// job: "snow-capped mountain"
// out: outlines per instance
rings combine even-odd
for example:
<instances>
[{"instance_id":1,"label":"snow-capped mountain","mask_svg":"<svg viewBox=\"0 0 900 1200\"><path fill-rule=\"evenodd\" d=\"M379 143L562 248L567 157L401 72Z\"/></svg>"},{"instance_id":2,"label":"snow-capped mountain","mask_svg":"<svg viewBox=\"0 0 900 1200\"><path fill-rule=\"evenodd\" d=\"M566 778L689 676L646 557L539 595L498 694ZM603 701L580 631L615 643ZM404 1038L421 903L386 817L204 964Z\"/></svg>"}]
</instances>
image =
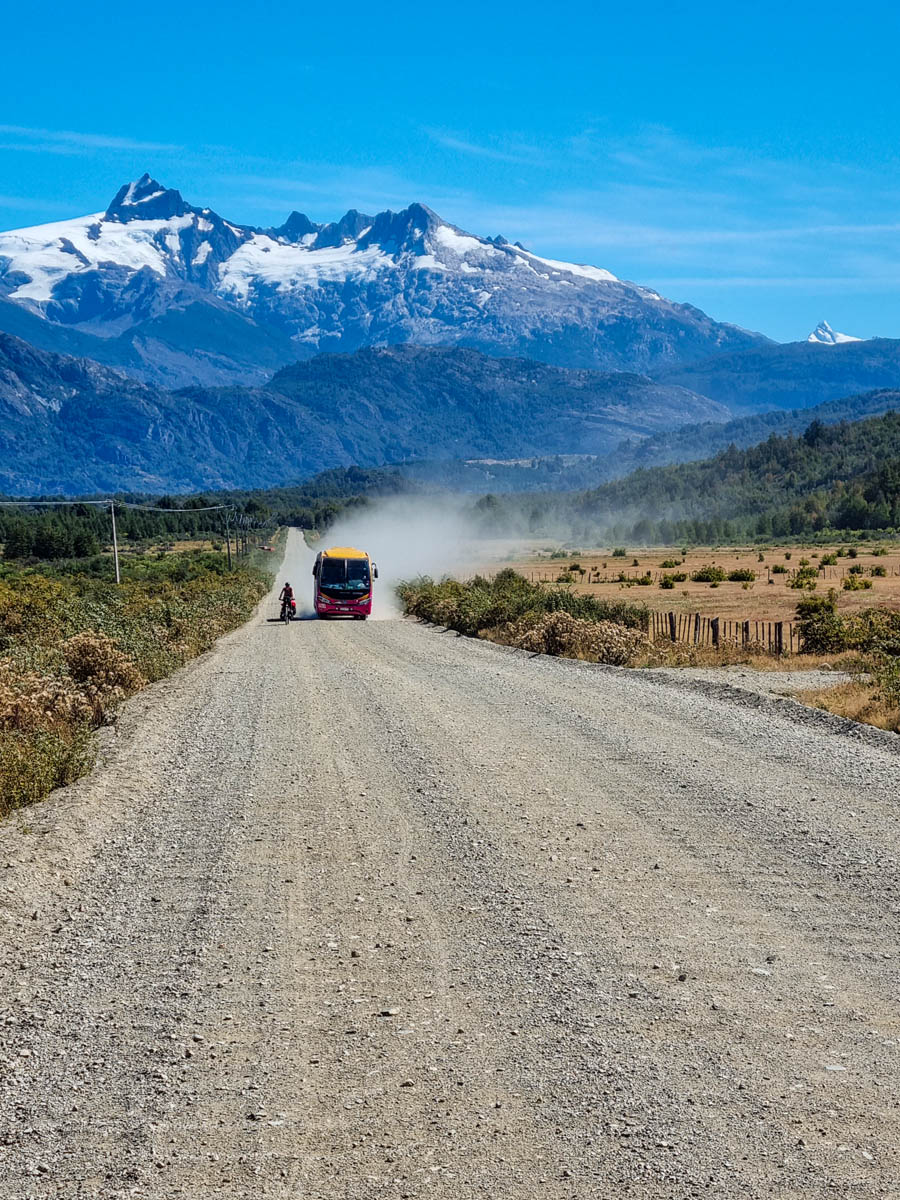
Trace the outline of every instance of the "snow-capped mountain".
<instances>
[{"instance_id":1,"label":"snow-capped mountain","mask_svg":"<svg viewBox=\"0 0 900 1200\"><path fill-rule=\"evenodd\" d=\"M827 321L823 320L807 338L807 342L824 345L833 345L845 343L858 342L864 339L838 332L833 329Z\"/></svg>"},{"instance_id":2,"label":"snow-capped mountain","mask_svg":"<svg viewBox=\"0 0 900 1200\"><path fill-rule=\"evenodd\" d=\"M641 371L765 343L764 337L713 320L692 306L674 303L645 287L622 281L604 269L546 259L504 239L474 236L445 221L423 204L370 216L351 210L337 223L319 225L296 211L278 228L260 229L227 221L208 208L196 208L147 175L121 188L105 212L0 235L0 315L0 327L55 350L51 326L105 340L106 346L80 350L154 381L172 384L261 379L275 364L331 351L383 344L464 345L497 355L524 355L557 365ZM23 329L26 314L43 324Z\"/></svg>"}]
</instances>

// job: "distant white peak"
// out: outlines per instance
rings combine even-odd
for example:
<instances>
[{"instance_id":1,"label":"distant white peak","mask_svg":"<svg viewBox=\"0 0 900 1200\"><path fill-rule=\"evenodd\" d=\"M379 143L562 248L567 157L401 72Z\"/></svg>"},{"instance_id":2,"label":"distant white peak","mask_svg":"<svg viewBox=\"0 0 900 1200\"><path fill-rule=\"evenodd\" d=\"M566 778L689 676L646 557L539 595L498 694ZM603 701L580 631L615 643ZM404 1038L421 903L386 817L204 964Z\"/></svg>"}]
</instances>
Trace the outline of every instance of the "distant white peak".
<instances>
[{"instance_id":1,"label":"distant white peak","mask_svg":"<svg viewBox=\"0 0 900 1200\"><path fill-rule=\"evenodd\" d=\"M823 320L809 336L807 341L814 344L829 345L856 342L864 340L854 336L835 331L827 321Z\"/></svg>"}]
</instances>

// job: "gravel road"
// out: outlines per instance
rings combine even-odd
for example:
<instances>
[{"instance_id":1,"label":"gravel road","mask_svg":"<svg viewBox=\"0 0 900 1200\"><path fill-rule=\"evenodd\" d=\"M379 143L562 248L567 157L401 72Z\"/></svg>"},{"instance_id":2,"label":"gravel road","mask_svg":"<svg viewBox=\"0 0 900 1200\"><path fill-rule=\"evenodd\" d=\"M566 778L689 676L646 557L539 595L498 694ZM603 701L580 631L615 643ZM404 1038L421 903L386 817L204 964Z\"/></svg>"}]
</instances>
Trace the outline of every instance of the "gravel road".
<instances>
[{"instance_id":1,"label":"gravel road","mask_svg":"<svg viewBox=\"0 0 900 1200\"><path fill-rule=\"evenodd\" d=\"M900 1196L898 739L729 686L528 656L405 621L275 623L272 597L252 621L190 667L130 701L94 775L0 827L0 1197L305 1200L687 1197L867 1198ZM293 534L288 551L290 578L308 579L309 554Z\"/></svg>"}]
</instances>

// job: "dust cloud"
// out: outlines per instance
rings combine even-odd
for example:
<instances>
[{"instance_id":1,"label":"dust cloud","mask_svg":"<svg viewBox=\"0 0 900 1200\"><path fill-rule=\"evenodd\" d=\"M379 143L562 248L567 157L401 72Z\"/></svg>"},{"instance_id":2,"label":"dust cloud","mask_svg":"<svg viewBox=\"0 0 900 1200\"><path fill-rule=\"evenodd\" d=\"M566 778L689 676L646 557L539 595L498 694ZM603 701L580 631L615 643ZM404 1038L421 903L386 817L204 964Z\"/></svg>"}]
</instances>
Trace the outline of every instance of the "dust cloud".
<instances>
[{"instance_id":1,"label":"dust cloud","mask_svg":"<svg viewBox=\"0 0 900 1200\"><path fill-rule=\"evenodd\" d=\"M347 545L366 551L377 565L379 574L374 593L373 620L398 618L401 611L395 592L396 584L402 580L425 574L438 578L477 561L477 545L483 536L467 513L464 498L451 496L440 497L408 497L385 498L354 513L345 514L322 536L321 547Z\"/></svg>"}]
</instances>

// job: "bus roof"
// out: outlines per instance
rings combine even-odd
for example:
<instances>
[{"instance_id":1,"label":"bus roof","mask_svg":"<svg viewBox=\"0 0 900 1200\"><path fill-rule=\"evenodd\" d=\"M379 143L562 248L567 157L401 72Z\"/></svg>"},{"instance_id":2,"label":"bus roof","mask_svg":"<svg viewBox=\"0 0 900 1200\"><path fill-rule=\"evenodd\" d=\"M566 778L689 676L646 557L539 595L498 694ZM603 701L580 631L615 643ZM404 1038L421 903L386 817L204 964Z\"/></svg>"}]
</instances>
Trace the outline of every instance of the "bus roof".
<instances>
[{"instance_id":1,"label":"bus roof","mask_svg":"<svg viewBox=\"0 0 900 1200\"><path fill-rule=\"evenodd\" d=\"M323 556L327 557L351 559L365 559L369 557L367 553L351 547L332 547L322 551Z\"/></svg>"}]
</instances>

